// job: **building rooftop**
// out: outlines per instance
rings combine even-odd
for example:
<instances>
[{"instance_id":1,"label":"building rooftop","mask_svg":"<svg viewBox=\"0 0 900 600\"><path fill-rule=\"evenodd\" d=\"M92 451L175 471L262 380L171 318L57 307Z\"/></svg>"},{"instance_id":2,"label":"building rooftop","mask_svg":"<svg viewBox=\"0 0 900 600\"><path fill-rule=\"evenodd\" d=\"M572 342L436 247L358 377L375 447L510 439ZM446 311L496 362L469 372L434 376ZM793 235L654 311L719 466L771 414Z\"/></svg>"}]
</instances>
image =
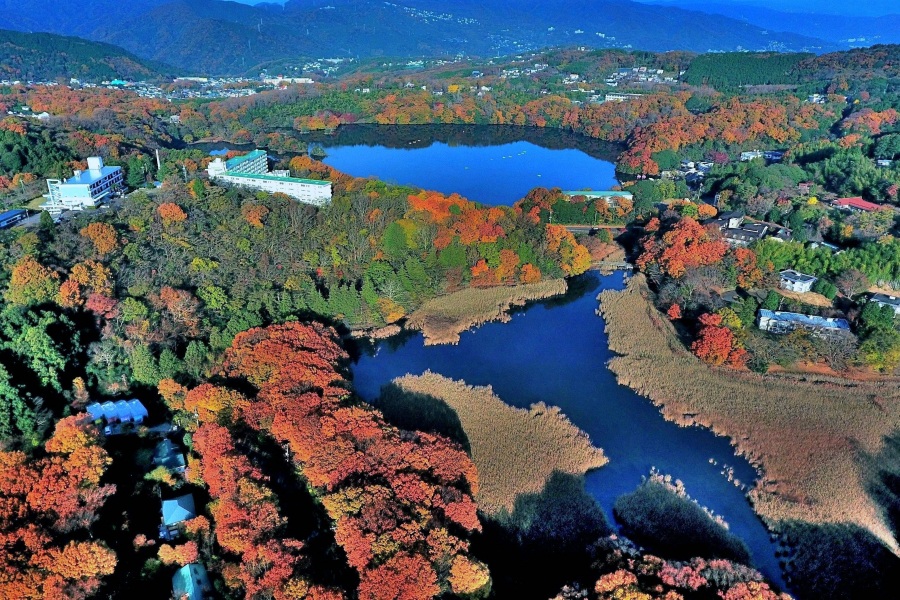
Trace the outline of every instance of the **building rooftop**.
<instances>
[{"instance_id":1,"label":"building rooftop","mask_svg":"<svg viewBox=\"0 0 900 600\"><path fill-rule=\"evenodd\" d=\"M178 447L169 439L165 439L157 445L154 452L153 461L155 465L164 467L168 469L182 469L186 464L184 455Z\"/></svg>"},{"instance_id":2,"label":"building rooftop","mask_svg":"<svg viewBox=\"0 0 900 600\"><path fill-rule=\"evenodd\" d=\"M325 181L309 179L305 179L290 177L284 177L268 174L259 174L237 173L228 171L224 174L225 176L252 179L257 179L279 181L284 181L296 183L301 183L317 185L330 185L331 181Z\"/></svg>"},{"instance_id":3,"label":"building rooftop","mask_svg":"<svg viewBox=\"0 0 900 600\"><path fill-rule=\"evenodd\" d=\"M174 525L193 518L197 516L193 497L190 493L185 495L171 500L166 500L162 502L162 516L163 524L167 526Z\"/></svg>"},{"instance_id":4,"label":"building rooftop","mask_svg":"<svg viewBox=\"0 0 900 600\"><path fill-rule=\"evenodd\" d=\"M120 421L125 422L136 421L140 421L148 416L147 410L139 400L134 399L130 400L121 400L114 402L110 401L103 403L93 403L86 406L86 410L94 420L103 419L112 422Z\"/></svg>"},{"instance_id":5,"label":"building rooftop","mask_svg":"<svg viewBox=\"0 0 900 600\"><path fill-rule=\"evenodd\" d=\"M573 197L574 196L583 196L589 198L605 198L618 197L633 198L633 193L622 191L599 191L577 190L575 191L563 191L562 193L567 196Z\"/></svg>"},{"instance_id":6,"label":"building rooftop","mask_svg":"<svg viewBox=\"0 0 900 600\"><path fill-rule=\"evenodd\" d=\"M203 565L196 563L192 563L181 568L173 575L172 582L174 597L180 600L186 596L189 600L201 600L205 597L204 591L210 589L210 584L206 570Z\"/></svg>"},{"instance_id":7,"label":"building rooftop","mask_svg":"<svg viewBox=\"0 0 900 600\"><path fill-rule=\"evenodd\" d=\"M79 172L64 181L65 184L82 185L89 185L111 174L121 170L121 167L117 166L104 166L98 170L91 169Z\"/></svg>"},{"instance_id":8,"label":"building rooftop","mask_svg":"<svg viewBox=\"0 0 900 600\"><path fill-rule=\"evenodd\" d=\"M829 318L790 312L772 311L765 309L760 309L759 314L760 318L767 318L771 320L800 325L813 328L843 330L850 331L850 324L845 319L835 318Z\"/></svg>"},{"instance_id":9,"label":"building rooftop","mask_svg":"<svg viewBox=\"0 0 900 600\"><path fill-rule=\"evenodd\" d=\"M238 167L245 162L267 155L266 151L257 149L252 151L245 155L239 156L226 161L226 167L229 171Z\"/></svg>"},{"instance_id":10,"label":"building rooftop","mask_svg":"<svg viewBox=\"0 0 900 600\"><path fill-rule=\"evenodd\" d=\"M835 206L854 208L865 211L875 211L881 209L881 205L866 201L861 197L850 197L848 198L842 198L835 201Z\"/></svg>"},{"instance_id":11,"label":"building rooftop","mask_svg":"<svg viewBox=\"0 0 900 600\"><path fill-rule=\"evenodd\" d=\"M815 276L804 274L800 272L793 270L785 270L780 272L781 278L789 280L794 282L801 283L812 282L818 280Z\"/></svg>"},{"instance_id":12,"label":"building rooftop","mask_svg":"<svg viewBox=\"0 0 900 600\"><path fill-rule=\"evenodd\" d=\"M13 210L8 210L0 214L0 221L6 220L20 215L26 212L24 209L11 209Z\"/></svg>"},{"instance_id":13,"label":"building rooftop","mask_svg":"<svg viewBox=\"0 0 900 600\"><path fill-rule=\"evenodd\" d=\"M900 307L900 297L881 293L876 293L871 296L871 300L878 303L883 304Z\"/></svg>"}]
</instances>

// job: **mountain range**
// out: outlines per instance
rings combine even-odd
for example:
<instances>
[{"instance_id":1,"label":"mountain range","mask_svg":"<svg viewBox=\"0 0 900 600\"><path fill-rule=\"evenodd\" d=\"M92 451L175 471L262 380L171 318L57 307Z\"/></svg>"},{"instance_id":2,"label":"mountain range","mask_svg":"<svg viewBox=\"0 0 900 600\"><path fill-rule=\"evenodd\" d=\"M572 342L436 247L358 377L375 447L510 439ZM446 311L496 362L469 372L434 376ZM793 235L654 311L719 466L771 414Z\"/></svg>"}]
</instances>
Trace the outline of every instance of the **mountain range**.
<instances>
[{"instance_id":1,"label":"mountain range","mask_svg":"<svg viewBox=\"0 0 900 600\"><path fill-rule=\"evenodd\" d=\"M144 59L172 65L186 74L241 74L258 70L270 62L293 58L353 56L427 57L463 54L485 56L514 53L554 46L621 47L661 51L791 50L821 52L839 49L838 45L796 33L778 33L724 16L665 6L652 6L628 0L548 0L538 3L527 0L458 0L450 3L436 0L289 0L283 4L251 5L215 0L0 0L0 28L22 31L43 31L115 44Z\"/></svg>"},{"instance_id":2,"label":"mountain range","mask_svg":"<svg viewBox=\"0 0 900 600\"><path fill-rule=\"evenodd\" d=\"M753 1L741 2L723 2L716 0L688 0L676 3L671 0L657 0L659 6L677 6L685 9L724 16L767 29L806 35L842 45L859 46L875 44L900 43L900 5L895 7L895 14L866 14L864 10L853 14L832 14L827 12L809 11L807 6L800 10L775 9L759 5Z\"/></svg>"}]
</instances>

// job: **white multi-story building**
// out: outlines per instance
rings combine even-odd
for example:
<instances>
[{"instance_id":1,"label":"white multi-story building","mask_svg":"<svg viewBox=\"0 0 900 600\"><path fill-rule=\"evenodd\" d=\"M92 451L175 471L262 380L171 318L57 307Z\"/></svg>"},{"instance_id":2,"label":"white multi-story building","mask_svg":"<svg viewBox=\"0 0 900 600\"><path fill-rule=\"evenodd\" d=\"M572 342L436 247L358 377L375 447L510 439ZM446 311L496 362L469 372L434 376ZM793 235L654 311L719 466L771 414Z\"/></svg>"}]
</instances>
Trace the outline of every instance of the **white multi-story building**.
<instances>
[{"instance_id":1,"label":"white multi-story building","mask_svg":"<svg viewBox=\"0 0 900 600\"><path fill-rule=\"evenodd\" d=\"M47 180L48 192L45 196L47 199L42 208L52 214L58 214L65 210L81 210L88 207L94 207L101 204L111 196L123 190L124 175L121 166L105 166L101 157L88 157L88 171L75 170L73 176L65 180L51 179Z\"/></svg>"},{"instance_id":2,"label":"white multi-story building","mask_svg":"<svg viewBox=\"0 0 900 600\"><path fill-rule=\"evenodd\" d=\"M322 205L330 201L332 196L331 182L290 177L287 171L269 171L267 153L263 150L256 150L243 156L224 161L220 158L216 159L206 168L210 178L218 182L230 183L232 185L275 193L282 193L299 201L315 205Z\"/></svg>"}]
</instances>

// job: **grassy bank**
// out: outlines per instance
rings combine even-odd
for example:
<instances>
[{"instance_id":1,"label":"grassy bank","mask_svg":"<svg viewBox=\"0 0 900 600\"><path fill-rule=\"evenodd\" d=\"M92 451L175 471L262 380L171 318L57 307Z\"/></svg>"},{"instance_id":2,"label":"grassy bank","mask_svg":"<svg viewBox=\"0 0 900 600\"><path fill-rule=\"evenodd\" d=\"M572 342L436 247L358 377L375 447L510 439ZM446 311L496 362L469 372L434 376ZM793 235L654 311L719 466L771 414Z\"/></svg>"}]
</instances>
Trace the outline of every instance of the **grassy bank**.
<instances>
[{"instance_id":1,"label":"grassy bank","mask_svg":"<svg viewBox=\"0 0 900 600\"><path fill-rule=\"evenodd\" d=\"M652 306L644 277L638 274L623 292L606 291L601 294L601 311L606 320L610 347L619 356L610 363L620 382L652 399L669 419L684 424L698 423L732 439L741 453L750 458L764 473L751 495L758 513L777 529L779 523L791 519L819 523L853 523L867 529L896 550L897 545L882 512L866 491L877 474L861 457L876 454L900 417L900 387L897 380L866 383L821 376L771 376L706 367L683 347L670 323Z\"/></svg>"},{"instance_id":2,"label":"grassy bank","mask_svg":"<svg viewBox=\"0 0 900 600\"><path fill-rule=\"evenodd\" d=\"M512 514L517 496L528 493L539 493L555 471L578 475L605 464L607 460L600 449L594 447L587 435L576 427L556 408L539 403L526 410L509 406L494 394L490 387L473 387L427 371L423 376L405 376L394 381L397 386L408 393L428 395L443 401L456 412L469 443L472 458L479 471L480 489L476 497L480 509L489 514L497 514L502 508Z\"/></svg>"},{"instance_id":3,"label":"grassy bank","mask_svg":"<svg viewBox=\"0 0 900 600\"><path fill-rule=\"evenodd\" d=\"M563 294L568 287L564 279L552 279L524 285L487 288L469 288L430 300L409 316L406 327L423 331L426 345L458 343L459 334L473 327L493 320L508 320L507 311L513 306L520 306L529 301L543 299Z\"/></svg>"}]
</instances>

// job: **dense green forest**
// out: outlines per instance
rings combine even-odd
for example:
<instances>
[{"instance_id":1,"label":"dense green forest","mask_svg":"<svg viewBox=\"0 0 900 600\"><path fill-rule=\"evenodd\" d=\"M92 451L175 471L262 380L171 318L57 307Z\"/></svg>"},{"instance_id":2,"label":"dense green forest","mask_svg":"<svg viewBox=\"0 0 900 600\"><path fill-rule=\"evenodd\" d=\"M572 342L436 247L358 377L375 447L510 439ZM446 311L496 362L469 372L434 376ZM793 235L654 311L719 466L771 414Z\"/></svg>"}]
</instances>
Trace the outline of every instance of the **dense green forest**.
<instances>
[{"instance_id":1,"label":"dense green forest","mask_svg":"<svg viewBox=\"0 0 900 600\"><path fill-rule=\"evenodd\" d=\"M0 30L0 79L40 81L75 78L86 81L96 82L118 78L135 80L146 80L160 78L172 72L168 67L139 58L119 47L109 44L47 33L28 33Z\"/></svg>"},{"instance_id":2,"label":"dense green forest","mask_svg":"<svg viewBox=\"0 0 900 600\"><path fill-rule=\"evenodd\" d=\"M713 53L699 55L692 60L681 80L692 85L708 85L720 90L728 90L753 85L795 84L801 82L801 76L796 69L801 62L814 56L810 54L752 53Z\"/></svg>"}]
</instances>

